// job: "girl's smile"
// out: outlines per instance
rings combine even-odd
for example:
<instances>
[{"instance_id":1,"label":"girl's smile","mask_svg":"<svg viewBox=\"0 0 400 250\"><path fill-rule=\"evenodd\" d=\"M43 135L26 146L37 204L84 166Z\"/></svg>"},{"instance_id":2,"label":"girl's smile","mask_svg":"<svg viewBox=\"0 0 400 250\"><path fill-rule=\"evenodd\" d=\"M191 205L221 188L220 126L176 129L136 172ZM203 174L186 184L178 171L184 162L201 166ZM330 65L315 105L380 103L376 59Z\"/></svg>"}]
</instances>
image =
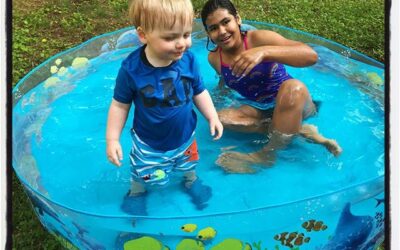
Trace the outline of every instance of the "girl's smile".
<instances>
[{"instance_id":1,"label":"girl's smile","mask_svg":"<svg viewBox=\"0 0 400 250\"><path fill-rule=\"evenodd\" d=\"M239 16L236 17L229 13L228 10L220 8L216 10L209 15L206 20L206 25L208 34L211 40L219 46L223 48L229 48L237 44L241 44L240 30L239 26L241 22Z\"/></svg>"}]
</instances>

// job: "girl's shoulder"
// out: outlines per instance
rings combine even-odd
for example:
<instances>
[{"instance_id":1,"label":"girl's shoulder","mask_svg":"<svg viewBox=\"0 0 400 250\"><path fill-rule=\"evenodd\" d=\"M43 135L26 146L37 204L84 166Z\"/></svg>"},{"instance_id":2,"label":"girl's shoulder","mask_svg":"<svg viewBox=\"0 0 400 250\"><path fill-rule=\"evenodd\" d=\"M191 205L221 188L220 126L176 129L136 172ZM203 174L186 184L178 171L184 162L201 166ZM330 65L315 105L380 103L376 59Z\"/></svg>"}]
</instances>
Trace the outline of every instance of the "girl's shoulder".
<instances>
[{"instance_id":1,"label":"girl's shoulder","mask_svg":"<svg viewBox=\"0 0 400 250\"><path fill-rule=\"evenodd\" d=\"M251 31L247 31L247 37L250 47L255 47L269 45L275 45L277 42L281 37L279 34L273 31L267 30L249 30Z\"/></svg>"}]
</instances>

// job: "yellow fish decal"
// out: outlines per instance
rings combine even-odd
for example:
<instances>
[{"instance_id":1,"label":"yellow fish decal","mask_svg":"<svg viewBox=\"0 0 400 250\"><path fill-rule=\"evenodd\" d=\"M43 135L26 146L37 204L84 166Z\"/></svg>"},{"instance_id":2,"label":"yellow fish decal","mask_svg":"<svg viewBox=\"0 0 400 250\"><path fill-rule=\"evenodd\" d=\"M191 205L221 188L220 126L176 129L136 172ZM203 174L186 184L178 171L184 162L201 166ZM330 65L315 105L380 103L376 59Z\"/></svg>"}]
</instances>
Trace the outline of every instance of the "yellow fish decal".
<instances>
[{"instance_id":1,"label":"yellow fish decal","mask_svg":"<svg viewBox=\"0 0 400 250\"><path fill-rule=\"evenodd\" d=\"M378 87L384 84L384 81L383 80L377 73L373 72L369 72L368 71L367 76L373 85L377 86Z\"/></svg>"},{"instance_id":2,"label":"yellow fish decal","mask_svg":"<svg viewBox=\"0 0 400 250\"><path fill-rule=\"evenodd\" d=\"M198 232L197 237L198 239L203 241L213 239L216 235L216 230L211 227L206 227Z\"/></svg>"},{"instance_id":3,"label":"yellow fish decal","mask_svg":"<svg viewBox=\"0 0 400 250\"><path fill-rule=\"evenodd\" d=\"M182 231L187 232L192 232L196 230L197 229L197 225L195 224L186 224L182 226L181 229Z\"/></svg>"}]
</instances>

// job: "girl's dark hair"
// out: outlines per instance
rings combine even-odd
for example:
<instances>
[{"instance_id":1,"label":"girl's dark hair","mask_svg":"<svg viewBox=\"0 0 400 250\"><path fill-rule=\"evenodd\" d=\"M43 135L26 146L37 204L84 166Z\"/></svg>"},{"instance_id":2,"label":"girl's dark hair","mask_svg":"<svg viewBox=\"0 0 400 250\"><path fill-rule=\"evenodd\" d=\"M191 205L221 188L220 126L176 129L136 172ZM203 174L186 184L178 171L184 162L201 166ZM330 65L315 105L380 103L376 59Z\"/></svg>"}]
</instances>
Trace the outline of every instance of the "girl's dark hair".
<instances>
[{"instance_id":1,"label":"girl's dark hair","mask_svg":"<svg viewBox=\"0 0 400 250\"><path fill-rule=\"evenodd\" d=\"M237 11L235 7L231 1L229 0L208 0L203 7L201 13L201 17L204 28L207 30L206 23L205 23L208 16L209 15L219 8L228 10L228 13L236 17L237 15Z\"/></svg>"}]
</instances>

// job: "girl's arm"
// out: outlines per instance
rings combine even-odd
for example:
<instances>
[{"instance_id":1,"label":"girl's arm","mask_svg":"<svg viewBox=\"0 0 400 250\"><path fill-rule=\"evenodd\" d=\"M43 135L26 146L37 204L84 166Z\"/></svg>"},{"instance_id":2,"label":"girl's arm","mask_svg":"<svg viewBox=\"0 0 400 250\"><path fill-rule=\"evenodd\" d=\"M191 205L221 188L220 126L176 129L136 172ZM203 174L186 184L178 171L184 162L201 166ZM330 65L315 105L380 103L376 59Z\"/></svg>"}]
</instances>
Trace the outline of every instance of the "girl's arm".
<instances>
[{"instance_id":1,"label":"girl's arm","mask_svg":"<svg viewBox=\"0 0 400 250\"><path fill-rule=\"evenodd\" d=\"M248 31L248 39L249 49L243 52L237 57L236 57L232 65L232 72L238 76L248 74L253 67L264 60L276 62L296 67L303 67L315 64L318 59L317 53L309 46L301 42L287 39L276 32L265 30Z\"/></svg>"},{"instance_id":2,"label":"girl's arm","mask_svg":"<svg viewBox=\"0 0 400 250\"><path fill-rule=\"evenodd\" d=\"M205 90L199 94L194 96L193 100L197 108L208 121L209 123L211 137L212 135L216 141L218 139L222 136L223 132L223 127L219 119L211 98L207 90Z\"/></svg>"},{"instance_id":3,"label":"girl's arm","mask_svg":"<svg viewBox=\"0 0 400 250\"><path fill-rule=\"evenodd\" d=\"M317 53L309 46L302 42L292 40L288 39L277 33L272 31L264 30L260 30L256 32L251 32L249 36L251 48L255 48L259 47L263 48L265 54L264 56L264 60L279 62L285 64L297 67L301 67L308 66L315 64L318 59Z\"/></svg>"},{"instance_id":4,"label":"girl's arm","mask_svg":"<svg viewBox=\"0 0 400 250\"><path fill-rule=\"evenodd\" d=\"M127 104L121 103L113 99L109 109L108 116L106 134L106 152L108 160L112 163L117 166L121 166L121 160L123 159L123 155L122 148L119 141L121 132L125 124L129 111L131 105Z\"/></svg>"}]
</instances>

